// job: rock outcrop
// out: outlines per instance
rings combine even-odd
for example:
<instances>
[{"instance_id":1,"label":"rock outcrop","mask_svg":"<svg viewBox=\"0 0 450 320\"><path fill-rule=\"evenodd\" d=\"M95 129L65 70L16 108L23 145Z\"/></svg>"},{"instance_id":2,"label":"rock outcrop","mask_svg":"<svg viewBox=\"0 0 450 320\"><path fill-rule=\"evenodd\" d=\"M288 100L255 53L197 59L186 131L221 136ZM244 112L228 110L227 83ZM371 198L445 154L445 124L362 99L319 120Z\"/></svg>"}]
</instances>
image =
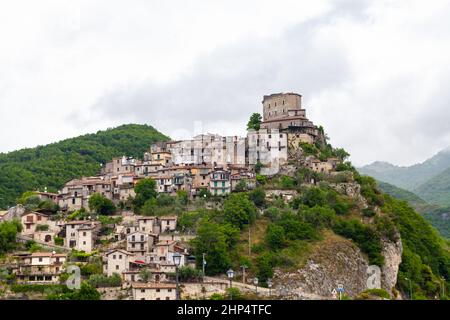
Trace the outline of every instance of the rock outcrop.
<instances>
[{"instance_id":1,"label":"rock outcrop","mask_svg":"<svg viewBox=\"0 0 450 320\"><path fill-rule=\"evenodd\" d=\"M333 290L338 288L338 284L343 284L346 294L350 296L355 296L366 289L367 274L366 276L368 265L367 260L358 247L350 241L334 235L330 235L318 245L304 267L300 269L290 272L276 270L274 280L276 293L286 299L327 299L334 298Z\"/></svg>"}]
</instances>

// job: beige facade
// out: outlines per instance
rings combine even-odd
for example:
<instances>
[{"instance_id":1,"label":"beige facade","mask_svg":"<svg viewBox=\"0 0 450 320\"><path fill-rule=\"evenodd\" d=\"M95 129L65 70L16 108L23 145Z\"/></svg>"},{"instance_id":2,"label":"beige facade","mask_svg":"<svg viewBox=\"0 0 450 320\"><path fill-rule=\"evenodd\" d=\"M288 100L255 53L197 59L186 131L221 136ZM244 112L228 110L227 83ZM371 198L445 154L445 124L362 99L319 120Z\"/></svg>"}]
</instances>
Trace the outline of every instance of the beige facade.
<instances>
[{"instance_id":1,"label":"beige facade","mask_svg":"<svg viewBox=\"0 0 450 320\"><path fill-rule=\"evenodd\" d=\"M133 300L176 300L176 285L169 283L132 283L132 290Z\"/></svg>"},{"instance_id":2,"label":"beige facade","mask_svg":"<svg viewBox=\"0 0 450 320\"><path fill-rule=\"evenodd\" d=\"M156 231L155 229L157 221L156 217L150 216L146 216L148 217L139 217L137 220L138 228L141 232L149 234L150 233L155 233Z\"/></svg>"},{"instance_id":3,"label":"beige facade","mask_svg":"<svg viewBox=\"0 0 450 320\"><path fill-rule=\"evenodd\" d=\"M177 224L177 216L175 215L173 216L164 216L158 217L158 219L160 227L160 231L161 233L166 232L171 232L176 230Z\"/></svg>"},{"instance_id":4,"label":"beige facade","mask_svg":"<svg viewBox=\"0 0 450 320\"><path fill-rule=\"evenodd\" d=\"M67 258L67 254L60 254L44 252L38 252L26 255L17 256L18 266L16 273L18 283L37 284L58 283L60 274L64 271L64 264Z\"/></svg>"},{"instance_id":5,"label":"beige facade","mask_svg":"<svg viewBox=\"0 0 450 320\"><path fill-rule=\"evenodd\" d=\"M146 254L150 251L150 249L153 243L153 237L150 237L149 234L142 232L135 232L128 235L127 238L126 248L128 252L129 252L140 258L144 258Z\"/></svg>"},{"instance_id":6,"label":"beige facade","mask_svg":"<svg viewBox=\"0 0 450 320\"><path fill-rule=\"evenodd\" d=\"M22 225L23 227L22 234L30 236L34 234L36 231L36 227L39 225L47 225L49 224L49 220L48 216L45 215L40 213L34 212L24 214L21 218Z\"/></svg>"},{"instance_id":7,"label":"beige facade","mask_svg":"<svg viewBox=\"0 0 450 320\"><path fill-rule=\"evenodd\" d=\"M105 268L105 272L108 276L112 276L115 273L122 275L122 273L130 270L130 262L134 261L134 256L130 253L124 250L115 250L108 252L105 256L106 261Z\"/></svg>"},{"instance_id":8,"label":"beige facade","mask_svg":"<svg viewBox=\"0 0 450 320\"><path fill-rule=\"evenodd\" d=\"M91 253L93 250L95 242L97 235L99 224L89 221L74 221L65 224L66 231L65 244L66 248L71 248L88 253Z\"/></svg>"}]
</instances>

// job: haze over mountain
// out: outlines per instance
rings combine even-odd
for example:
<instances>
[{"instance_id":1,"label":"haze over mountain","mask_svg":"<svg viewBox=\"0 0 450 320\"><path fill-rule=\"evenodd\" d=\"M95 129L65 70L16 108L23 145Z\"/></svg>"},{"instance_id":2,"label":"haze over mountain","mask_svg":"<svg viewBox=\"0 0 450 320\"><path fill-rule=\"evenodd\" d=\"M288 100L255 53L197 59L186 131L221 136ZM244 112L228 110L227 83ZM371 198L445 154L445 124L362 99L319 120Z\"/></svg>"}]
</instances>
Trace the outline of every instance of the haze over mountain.
<instances>
[{"instance_id":1,"label":"haze over mountain","mask_svg":"<svg viewBox=\"0 0 450 320\"><path fill-rule=\"evenodd\" d=\"M397 166L386 162L377 161L369 165L364 166L357 169L362 173L373 177L378 180L392 184L396 186L410 191L423 190L420 186L441 173L450 168L450 148L446 148L431 158L421 163L406 167ZM417 195L422 196L420 192ZM422 197L426 200L427 200L427 197Z\"/></svg>"}]
</instances>

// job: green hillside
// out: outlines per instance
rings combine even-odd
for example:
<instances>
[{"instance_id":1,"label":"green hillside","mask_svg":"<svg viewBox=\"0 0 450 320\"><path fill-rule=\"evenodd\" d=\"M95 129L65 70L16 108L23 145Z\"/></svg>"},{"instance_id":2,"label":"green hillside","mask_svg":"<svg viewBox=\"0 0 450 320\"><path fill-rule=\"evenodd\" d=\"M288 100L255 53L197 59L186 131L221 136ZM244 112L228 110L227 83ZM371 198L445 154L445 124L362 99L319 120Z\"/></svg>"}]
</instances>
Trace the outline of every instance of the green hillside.
<instances>
[{"instance_id":1,"label":"green hillside","mask_svg":"<svg viewBox=\"0 0 450 320\"><path fill-rule=\"evenodd\" d=\"M445 207L450 207L450 168L420 185L415 189L413 191L424 199L430 203Z\"/></svg>"},{"instance_id":2,"label":"green hillside","mask_svg":"<svg viewBox=\"0 0 450 320\"><path fill-rule=\"evenodd\" d=\"M57 191L64 183L73 178L85 175L93 175L99 173L100 165L110 161L112 157L126 155L142 158L143 153L148 149L151 143L158 141L168 140L169 138L159 132L151 126L145 125L127 124L114 128L65 140L47 145L0 154L0 209L14 204L17 197L27 190L42 189L47 187L49 191Z\"/></svg>"},{"instance_id":3,"label":"green hillside","mask_svg":"<svg viewBox=\"0 0 450 320\"><path fill-rule=\"evenodd\" d=\"M387 183L382 182L378 182L378 186L381 191L397 199L405 201L414 208L417 212L421 213L423 217L445 237L450 239L450 208L442 208L436 205L430 204L415 194L411 192L397 187Z\"/></svg>"}]
</instances>

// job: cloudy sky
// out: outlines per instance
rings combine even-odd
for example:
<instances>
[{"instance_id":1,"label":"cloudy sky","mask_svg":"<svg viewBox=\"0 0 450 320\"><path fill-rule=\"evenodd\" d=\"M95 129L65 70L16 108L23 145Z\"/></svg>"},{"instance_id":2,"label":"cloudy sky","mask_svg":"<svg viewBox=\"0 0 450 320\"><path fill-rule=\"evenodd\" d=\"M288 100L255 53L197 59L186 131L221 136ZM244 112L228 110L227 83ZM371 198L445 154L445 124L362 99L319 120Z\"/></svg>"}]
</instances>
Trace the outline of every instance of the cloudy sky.
<instances>
[{"instance_id":1,"label":"cloudy sky","mask_svg":"<svg viewBox=\"0 0 450 320\"><path fill-rule=\"evenodd\" d=\"M175 138L190 136L201 131L224 134L245 134L245 125L251 112L260 112L263 94L294 91L302 94L309 118L317 124L324 125L333 144L348 149L355 164L360 165L379 160L407 165L422 161L450 144L450 1L430 0L374 0L256 1L142 0L119 1L109 0L48 0L32 1L17 0L0 3L0 152L42 144L127 123L146 123Z\"/></svg>"}]
</instances>

